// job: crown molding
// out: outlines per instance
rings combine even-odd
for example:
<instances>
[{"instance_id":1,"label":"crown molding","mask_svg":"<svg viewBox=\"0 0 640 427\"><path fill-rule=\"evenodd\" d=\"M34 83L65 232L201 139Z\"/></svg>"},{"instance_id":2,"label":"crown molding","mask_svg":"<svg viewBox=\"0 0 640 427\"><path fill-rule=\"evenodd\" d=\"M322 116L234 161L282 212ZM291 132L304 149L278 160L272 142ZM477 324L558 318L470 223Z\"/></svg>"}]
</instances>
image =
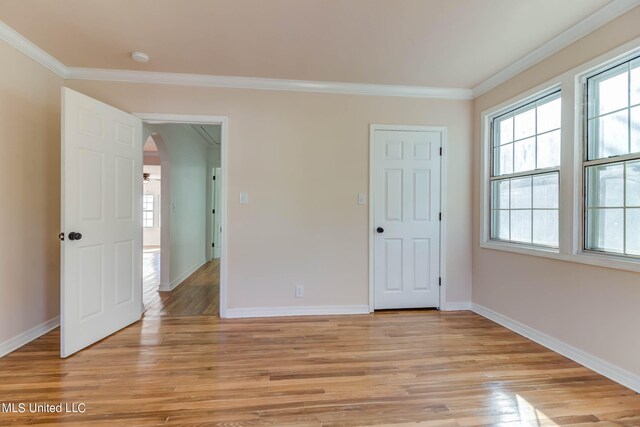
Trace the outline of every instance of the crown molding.
<instances>
[{"instance_id":1,"label":"crown molding","mask_svg":"<svg viewBox=\"0 0 640 427\"><path fill-rule=\"evenodd\" d=\"M477 86L472 91L472 97L476 98L519 74L529 68L540 62L587 35L637 6L640 5L640 0L613 0L613 1L572 27L496 74Z\"/></svg>"},{"instance_id":2,"label":"crown molding","mask_svg":"<svg viewBox=\"0 0 640 427\"><path fill-rule=\"evenodd\" d=\"M68 68L67 79L111 81L137 83L179 85L188 86L229 88L305 92L387 96L468 100L472 99L472 93L471 89L371 84L312 81L226 76L174 73L116 70L81 68Z\"/></svg>"},{"instance_id":3,"label":"crown molding","mask_svg":"<svg viewBox=\"0 0 640 427\"><path fill-rule=\"evenodd\" d=\"M54 73L60 77L65 78L68 71L67 67L55 58L44 51L14 30L3 22L0 20L0 39L18 50Z\"/></svg>"}]
</instances>

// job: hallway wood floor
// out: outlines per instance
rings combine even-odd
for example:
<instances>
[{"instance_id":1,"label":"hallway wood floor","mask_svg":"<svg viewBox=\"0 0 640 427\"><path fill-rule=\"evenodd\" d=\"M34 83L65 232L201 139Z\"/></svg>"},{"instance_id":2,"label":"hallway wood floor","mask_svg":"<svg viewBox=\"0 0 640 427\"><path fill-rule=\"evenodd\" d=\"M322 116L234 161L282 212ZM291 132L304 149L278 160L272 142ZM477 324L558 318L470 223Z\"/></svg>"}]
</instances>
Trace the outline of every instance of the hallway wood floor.
<instances>
[{"instance_id":1,"label":"hallway wood floor","mask_svg":"<svg viewBox=\"0 0 640 427\"><path fill-rule=\"evenodd\" d=\"M159 307L150 307L143 320L65 360L59 359L59 330L53 331L0 360L0 400L4 402L86 403L85 414L30 414L0 413L0 425L53 423L80 426L105 425L128 426L202 425L225 426L359 426L372 425L457 427L464 426L640 426L640 395L471 312L393 311L367 315L245 319L220 319L201 304L204 277L212 278L217 265L210 263L194 274L194 278L160 300Z\"/></svg>"},{"instance_id":2,"label":"hallway wood floor","mask_svg":"<svg viewBox=\"0 0 640 427\"><path fill-rule=\"evenodd\" d=\"M158 287L160 283L160 258L161 254L159 250L145 250L143 256L143 269L144 273L143 284L143 300L145 308L144 316L174 316L219 315L219 284L220 272L219 259L208 262L190 276L181 284L171 292L159 292Z\"/></svg>"}]
</instances>

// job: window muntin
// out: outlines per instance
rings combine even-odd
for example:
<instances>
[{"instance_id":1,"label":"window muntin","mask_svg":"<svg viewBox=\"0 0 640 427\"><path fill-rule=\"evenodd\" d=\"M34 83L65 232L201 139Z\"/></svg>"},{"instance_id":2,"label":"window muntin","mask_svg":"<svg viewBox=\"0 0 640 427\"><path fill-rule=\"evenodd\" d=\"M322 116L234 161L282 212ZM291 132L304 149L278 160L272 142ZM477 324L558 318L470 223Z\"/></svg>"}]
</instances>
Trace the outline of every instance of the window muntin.
<instances>
[{"instance_id":1,"label":"window muntin","mask_svg":"<svg viewBox=\"0 0 640 427\"><path fill-rule=\"evenodd\" d=\"M561 118L561 103L560 92L558 91L493 119L493 161L492 176L499 176L560 166Z\"/></svg>"},{"instance_id":2,"label":"window muntin","mask_svg":"<svg viewBox=\"0 0 640 427\"><path fill-rule=\"evenodd\" d=\"M640 57L625 62L598 73L587 78L587 125L586 152L584 164L585 198L584 227L584 250L594 251L626 256L640 257Z\"/></svg>"},{"instance_id":3,"label":"window muntin","mask_svg":"<svg viewBox=\"0 0 640 427\"><path fill-rule=\"evenodd\" d=\"M561 135L561 99L559 90L492 119L492 164L490 180L490 238L494 240L557 248L559 237L559 178Z\"/></svg>"},{"instance_id":4,"label":"window muntin","mask_svg":"<svg viewBox=\"0 0 640 427\"><path fill-rule=\"evenodd\" d=\"M154 225L154 194L144 194L143 199L143 227L148 228L152 228Z\"/></svg>"}]
</instances>

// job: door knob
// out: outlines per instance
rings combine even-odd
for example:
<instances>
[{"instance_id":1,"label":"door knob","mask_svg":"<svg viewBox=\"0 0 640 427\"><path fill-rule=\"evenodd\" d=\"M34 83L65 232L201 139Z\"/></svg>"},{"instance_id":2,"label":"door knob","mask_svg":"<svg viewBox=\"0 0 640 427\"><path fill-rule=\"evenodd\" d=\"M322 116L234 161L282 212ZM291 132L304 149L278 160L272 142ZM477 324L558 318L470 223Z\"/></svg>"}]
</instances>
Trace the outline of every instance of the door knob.
<instances>
[{"instance_id":1,"label":"door knob","mask_svg":"<svg viewBox=\"0 0 640 427\"><path fill-rule=\"evenodd\" d=\"M78 232L70 232L68 236L69 240L81 240L82 238L82 234Z\"/></svg>"},{"instance_id":2,"label":"door knob","mask_svg":"<svg viewBox=\"0 0 640 427\"><path fill-rule=\"evenodd\" d=\"M376 230L377 233L383 233L384 231L385 230L381 227L377 227Z\"/></svg>"}]
</instances>

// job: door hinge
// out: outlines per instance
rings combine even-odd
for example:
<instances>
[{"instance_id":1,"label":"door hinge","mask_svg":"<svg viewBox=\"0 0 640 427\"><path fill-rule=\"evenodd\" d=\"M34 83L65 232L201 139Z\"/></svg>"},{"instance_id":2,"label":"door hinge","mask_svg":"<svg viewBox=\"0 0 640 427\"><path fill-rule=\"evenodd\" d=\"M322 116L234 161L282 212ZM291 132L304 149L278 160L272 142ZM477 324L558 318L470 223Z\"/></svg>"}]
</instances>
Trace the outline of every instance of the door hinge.
<instances>
[{"instance_id":1,"label":"door hinge","mask_svg":"<svg viewBox=\"0 0 640 427\"><path fill-rule=\"evenodd\" d=\"M439 216L439 221L442 221L442 214L440 211Z\"/></svg>"},{"instance_id":2,"label":"door hinge","mask_svg":"<svg viewBox=\"0 0 640 427\"><path fill-rule=\"evenodd\" d=\"M439 279L439 286L442 286L442 280L440 276Z\"/></svg>"},{"instance_id":3,"label":"door hinge","mask_svg":"<svg viewBox=\"0 0 640 427\"><path fill-rule=\"evenodd\" d=\"M215 214L215 209L213 209L212 212L212 214Z\"/></svg>"},{"instance_id":4,"label":"door hinge","mask_svg":"<svg viewBox=\"0 0 640 427\"><path fill-rule=\"evenodd\" d=\"M213 180L215 181L216 180L216 176L213 176Z\"/></svg>"},{"instance_id":5,"label":"door hinge","mask_svg":"<svg viewBox=\"0 0 640 427\"><path fill-rule=\"evenodd\" d=\"M215 245L216 244L212 243L212 247L215 247Z\"/></svg>"},{"instance_id":6,"label":"door hinge","mask_svg":"<svg viewBox=\"0 0 640 427\"><path fill-rule=\"evenodd\" d=\"M440 156L444 155L443 154L443 148L441 147L440 146L439 151Z\"/></svg>"}]
</instances>

